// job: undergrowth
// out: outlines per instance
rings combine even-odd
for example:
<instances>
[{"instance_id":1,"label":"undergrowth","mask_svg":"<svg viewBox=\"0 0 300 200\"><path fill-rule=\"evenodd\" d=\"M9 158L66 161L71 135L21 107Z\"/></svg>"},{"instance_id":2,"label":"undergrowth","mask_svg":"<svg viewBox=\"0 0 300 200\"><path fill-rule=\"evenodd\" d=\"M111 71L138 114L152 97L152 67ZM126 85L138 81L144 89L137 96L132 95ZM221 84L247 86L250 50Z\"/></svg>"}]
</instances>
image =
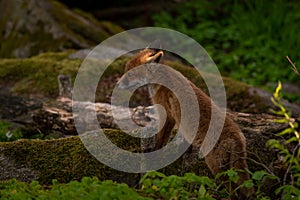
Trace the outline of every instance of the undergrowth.
<instances>
[{"instance_id":1,"label":"undergrowth","mask_svg":"<svg viewBox=\"0 0 300 200\"><path fill-rule=\"evenodd\" d=\"M156 26L174 29L188 35L200 43L208 52L216 63L223 74L248 83L254 85L262 86L270 82L274 83L279 79L286 82L300 83L295 74L291 74L286 69L289 65L283 58L287 55L296 60L300 60L300 48L299 25L300 16L299 12L300 4L296 1L285 1L281 0L269 1L262 1L258 0L250 1L241 0L219 1L199 1L194 0L184 2L169 11L168 10L152 15Z\"/></svg>"},{"instance_id":2,"label":"undergrowth","mask_svg":"<svg viewBox=\"0 0 300 200\"><path fill-rule=\"evenodd\" d=\"M280 181L281 185L275 192L281 195L282 199L300 198L300 139L300 135L298 127L298 123L292 118L290 112L286 110L286 109L283 105L280 92L282 87L280 81L272 99L273 104L279 109L277 110L273 110L274 113L284 117L276 122L282 123L286 123L289 127L284 130L276 135L280 139L272 139L267 142L267 146L278 151L278 153L282 158L285 165L286 170L283 177Z\"/></svg>"}]
</instances>

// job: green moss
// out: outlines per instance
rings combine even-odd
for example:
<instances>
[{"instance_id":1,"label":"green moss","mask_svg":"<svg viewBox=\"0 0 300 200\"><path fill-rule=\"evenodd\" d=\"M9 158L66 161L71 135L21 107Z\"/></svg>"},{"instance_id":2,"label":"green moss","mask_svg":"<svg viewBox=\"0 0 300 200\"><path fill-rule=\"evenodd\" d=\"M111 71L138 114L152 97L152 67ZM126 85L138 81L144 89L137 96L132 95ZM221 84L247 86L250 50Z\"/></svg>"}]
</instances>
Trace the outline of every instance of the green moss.
<instances>
[{"instance_id":1,"label":"green moss","mask_svg":"<svg viewBox=\"0 0 300 200\"><path fill-rule=\"evenodd\" d=\"M58 95L58 89L57 76L60 74L68 74L72 76L73 81L80 66L81 61L77 60L69 60L65 58L71 52L65 52L63 53L50 53L44 54L30 58L26 59L4 59L0 60L0 78L4 81L10 81L15 83L12 89L13 92L22 93L40 93L46 95Z\"/></svg>"},{"instance_id":2,"label":"green moss","mask_svg":"<svg viewBox=\"0 0 300 200\"><path fill-rule=\"evenodd\" d=\"M0 78L2 83L10 82L13 83L12 92L24 94L39 94L49 96L58 96L58 88L57 77L59 74L63 74L70 75L73 82L75 80L78 70L83 60L73 59L68 59L68 56L74 51L66 51L68 52L54 53L44 53L30 58L22 59L0 59ZM118 59L107 68L102 77L105 83L107 77L114 76L120 76L123 72L123 67L124 63L129 59L125 57L120 57L122 58ZM111 88L107 88L99 87L97 93L101 95L97 97L99 101L103 100L103 94L113 90L112 85Z\"/></svg>"},{"instance_id":3,"label":"green moss","mask_svg":"<svg viewBox=\"0 0 300 200\"><path fill-rule=\"evenodd\" d=\"M104 165L91 156L85 148L77 136L67 138L54 140L20 140L13 142L0 143L1 152L4 156L13 160L16 164L28 167L32 170L40 172L38 180L46 184L50 184L52 179L56 179L60 182L68 182L72 180L80 179L84 176L97 176L102 180L114 178L116 179L126 175L126 173L118 172ZM106 130L105 132L108 137L118 144L119 147L125 149L129 149L134 143L135 147L138 143L135 139L119 131L111 130ZM133 174L132 177L138 178L138 175Z\"/></svg>"},{"instance_id":4,"label":"green moss","mask_svg":"<svg viewBox=\"0 0 300 200\"><path fill-rule=\"evenodd\" d=\"M43 184L51 184L52 179L56 179L60 182L65 183L74 180L78 180L85 176L96 176L101 180L112 180L120 182L125 182L132 186L136 186L140 178L140 174L135 174L127 173L115 170L101 163L97 160L88 152L78 136L51 140L42 140L34 139L26 140L24 139L11 142L0 142L0 166L9 171L9 165L3 164L8 161L16 166L21 166L28 171L32 171L38 176L34 177ZM192 172L198 175L205 176L212 176L203 159L199 159L197 152L192 153L190 152L185 154L171 164L159 170L167 175L182 175L188 172ZM132 152L141 152L140 143L140 139L131 136L119 130L109 129L104 129L104 132L111 142L120 148ZM268 163L272 157L262 155L270 155L271 152L265 148L265 141L267 137L260 142L252 144L255 140L250 139L259 137L250 133L245 136L253 142L249 145L248 150L256 155L261 156L262 161ZM260 170L261 166L248 162L250 170ZM7 179L7 175L0 174L0 180ZM112 159L118 159L118 155L110 155ZM12 177L17 177L16 171L12 171ZM90 148L97 148L102 144L98 144ZM257 149L261 149L263 152L256 152ZM123 161L120 166L127 165ZM165 160L162 156L160 160ZM248 155L252 158L252 154ZM172 154L173 152L166 152ZM26 181L31 180L27 178ZM167 154L162 154L166 156Z\"/></svg>"},{"instance_id":5,"label":"green moss","mask_svg":"<svg viewBox=\"0 0 300 200\"><path fill-rule=\"evenodd\" d=\"M68 50L70 51L58 52L48 52L40 54L32 58L45 59L50 59L48 60L52 59L57 61L61 61L69 58L67 57L72 53L74 53L74 50Z\"/></svg>"},{"instance_id":6,"label":"green moss","mask_svg":"<svg viewBox=\"0 0 300 200\"><path fill-rule=\"evenodd\" d=\"M131 174L115 170L101 163L92 156L91 156L82 143L79 137L74 136L66 138L53 140L38 140L34 139L28 140L20 140L12 142L4 142L0 143L1 155L12 161L18 166L23 166L38 173L38 176L37 180L44 184L51 184L52 179L56 179L60 182L67 182L80 179L85 176L96 176L101 180L105 180L109 179L119 181L126 182L132 185L137 184L140 178L140 174ZM110 140L120 148L133 152L140 152L140 145L139 138L135 138L118 130L105 129L104 131L109 140ZM175 174L179 175L192 170L199 174L207 173L207 169L201 160L192 166L183 158L179 158L176 162L161 170L167 174ZM0 179L5 179L1 174ZM120 165L124 165L124 163L120 163Z\"/></svg>"}]
</instances>

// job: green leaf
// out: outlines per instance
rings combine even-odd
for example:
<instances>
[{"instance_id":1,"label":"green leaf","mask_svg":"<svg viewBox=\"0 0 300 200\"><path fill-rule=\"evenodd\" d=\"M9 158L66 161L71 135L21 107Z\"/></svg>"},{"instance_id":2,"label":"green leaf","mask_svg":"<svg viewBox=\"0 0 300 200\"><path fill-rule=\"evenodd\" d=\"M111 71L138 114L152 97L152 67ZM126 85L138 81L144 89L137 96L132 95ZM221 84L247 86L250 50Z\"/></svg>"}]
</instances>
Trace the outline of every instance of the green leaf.
<instances>
[{"instance_id":1,"label":"green leaf","mask_svg":"<svg viewBox=\"0 0 300 200\"><path fill-rule=\"evenodd\" d=\"M295 130L291 128L287 128L285 129L279 133L276 134L276 136L282 136L293 132Z\"/></svg>"},{"instance_id":2,"label":"green leaf","mask_svg":"<svg viewBox=\"0 0 300 200\"><path fill-rule=\"evenodd\" d=\"M286 119L284 118L282 119L275 119L274 122L279 123L286 123L290 122ZM281 111L274 113L278 115L282 115L285 114Z\"/></svg>"},{"instance_id":3,"label":"green leaf","mask_svg":"<svg viewBox=\"0 0 300 200\"><path fill-rule=\"evenodd\" d=\"M290 138L284 142L284 144L288 144L292 142L296 142L299 140L295 137L292 137Z\"/></svg>"},{"instance_id":4,"label":"green leaf","mask_svg":"<svg viewBox=\"0 0 300 200\"><path fill-rule=\"evenodd\" d=\"M148 178L155 179L153 178L158 177L163 178L167 176L162 173L155 171L150 171L148 172L140 179L139 183L142 184L144 183L142 182L146 181L144 180Z\"/></svg>"},{"instance_id":5,"label":"green leaf","mask_svg":"<svg viewBox=\"0 0 300 200\"><path fill-rule=\"evenodd\" d=\"M250 188L254 187L254 182L253 184L252 180L247 180L242 183L242 187L245 187Z\"/></svg>"},{"instance_id":6,"label":"green leaf","mask_svg":"<svg viewBox=\"0 0 300 200\"><path fill-rule=\"evenodd\" d=\"M205 176L201 176L201 177L196 175L193 173L187 173L186 175L185 173L184 179L189 182L191 183L195 183L199 185L206 185L210 187L212 187L214 183L211 179Z\"/></svg>"},{"instance_id":7,"label":"green leaf","mask_svg":"<svg viewBox=\"0 0 300 200\"><path fill-rule=\"evenodd\" d=\"M268 174L266 171L262 170L260 171L255 171L252 175L252 179L260 181L262 180L264 176Z\"/></svg>"},{"instance_id":8,"label":"green leaf","mask_svg":"<svg viewBox=\"0 0 300 200\"><path fill-rule=\"evenodd\" d=\"M53 187L54 186L59 184L58 180L57 179L53 179L52 182Z\"/></svg>"},{"instance_id":9,"label":"green leaf","mask_svg":"<svg viewBox=\"0 0 300 200\"><path fill-rule=\"evenodd\" d=\"M29 186L30 186L31 189L35 191L39 190L41 187L41 186L38 181L32 181Z\"/></svg>"},{"instance_id":10,"label":"green leaf","mask_svg":"<svg viewBox=\"0 0 300 200\"><path fill-rule=\"evenodd\" d=\"M290 200L292 196L295 196L299 198L300 196L300 189L299 189L292 185L286 185L282 186L275 190L275 192L276 194L283 193L282 199L286 200Z\"/></svg>"},{"instance_id":11,"label":"green leaf","mask_svg":"<svg viewBox=\"0 0 300 200\"><path fill-rule=\"evenodd\" d=\"M206 189L205 189L204 185L201 185L199 189L198 194L201 196L199 197L203 197L205 194L206 193Z\"/></svg>"},{"instance_id":12,"label":"green leaf","mask_svg":"<svg viewBox=\"0 0 300 200\"><path fill-rule=\"evenodd\" d=\"M226 173L228 176L229 177L229 181L234 182L232 183L237 183L237 182L239 179L239 177L237 173L234 169L230 169L226 171Z\"/></svg>"},{"instance_id":13,"label":"green leaf","mask_svg":"<svg viewBox=\"0 0 300 200\"><path fill-rule=\"evenodd\" d=\"M225 172L221 172L217 174L216 173L215 179L219 179L220 177L225 175Z\"/></svg>"},{"instance_id":14,"label":"green leaf","mask_svg":"<svg viewBox=\"0 0 300 200\"><path fill-rule=\"evenodd\" d=\"M274 148L276 146L280 145L279 141L275 139L271 139L266 142L266 146L269 148Z\"/></svg>"}]
</instances>

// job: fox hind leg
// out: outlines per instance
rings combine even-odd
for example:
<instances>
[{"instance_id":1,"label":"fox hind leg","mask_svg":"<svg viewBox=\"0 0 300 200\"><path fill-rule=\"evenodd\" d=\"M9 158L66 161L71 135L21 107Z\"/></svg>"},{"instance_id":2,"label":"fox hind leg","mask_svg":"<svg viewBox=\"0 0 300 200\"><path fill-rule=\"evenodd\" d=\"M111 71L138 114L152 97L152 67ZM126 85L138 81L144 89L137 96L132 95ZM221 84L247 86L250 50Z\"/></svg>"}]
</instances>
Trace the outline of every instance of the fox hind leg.
<instances>
[{"instance_id":1,"label":"fox hind leg","mask_svg":"<svg viewBox=\"0 0 300 200\"><path fill-rule=\"evenodd\" d=\"M205 157L205 161L210 169L214 176L221 172L223 172L232 168L237 170L237 174L239 178L238 182L235 184L233 184L231 188L228 188L230 193L245 181L250 179L249 173L244 170L248 168L245 158L246 158L246 151L243 145L239 147L239 144L234 143L230 146L226 146L230 148L225 148L224 146L218 145ZM250 199L255 192L253 188L248 188L242 187L236 191L237 195L232 197L234 199ZM227 178L223 176L217 181L221 182L226 181Z\"/></svg>"}]
</instances>

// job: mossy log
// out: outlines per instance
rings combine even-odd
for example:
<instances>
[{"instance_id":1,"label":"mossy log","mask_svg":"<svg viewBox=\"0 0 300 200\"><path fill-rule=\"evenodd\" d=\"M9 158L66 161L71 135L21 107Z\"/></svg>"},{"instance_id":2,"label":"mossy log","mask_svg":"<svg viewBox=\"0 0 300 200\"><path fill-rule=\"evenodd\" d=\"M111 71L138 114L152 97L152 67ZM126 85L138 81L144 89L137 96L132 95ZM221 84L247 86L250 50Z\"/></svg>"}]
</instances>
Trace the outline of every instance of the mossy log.
<instances>
[{"instance_id":1,"label":"mossy log","mask_svg":"<svg viewBox=\"0 0 300 200\"><path fill-rule=\"evenodd\" d=\"M83 102L81 103L77 102L76 104L83 109L93 109L94 107L100 126L103 128L119 128L115 120L124 121L124 122L133 120L138 125L144 127L157 120L157 116L153 113L154 107L152 106L146 107L140 106L130 109L130 115L123 115L128 110L122 107L114 108L115 106L105 103L97 103ZM76 135L76 129L74 123L74 116L72 112L71 101L67 102L61 102L54 107L45 106L33 113L33 118L37 127L38 128L46 132L53 131L59 131L69 135ZM237 122L244 133L259 134L269 136L279 132L288 126L285 124L274 122L278 117L268 114L260 114L240 113L231 111L227 111L233 120ZM112 110L118 108L118 112L113 115Z\"/></svg>"},{"instance_id":2,"label":"mossy log","mask_svg":"<svg viewBox=\"0 0 300 200\"><path fill-rule=\"evenodd\" d=\"M125 125L127 121L132 121L139 126L144 127L150 123L154 123L157 119L157 117L154 113L154 106L145 107L141 106L134 108L129 108L130 113L127 113L127 109L119 106L118 107L105 103L76 102L75 105L80 106L81 109L88 111L95 111L99 123L102 128L113 128L118 129L118 125L116 121ZM35 110L32 114L33 120L32 124L34 128L41 130L43 132L50 132L57 131L62 133L66 135L77 135L76 128L74 122L74 118L78 117L72 113L71 101L66 98L62 98L66 102L57 102L55 106L44 106L43 108ZM91 119L92 116L86 116L86 118ZM113 114L113 109L118 111ZM126 130L132 129L131 127L127 127Z\"/></svg>"}]
</instances>

